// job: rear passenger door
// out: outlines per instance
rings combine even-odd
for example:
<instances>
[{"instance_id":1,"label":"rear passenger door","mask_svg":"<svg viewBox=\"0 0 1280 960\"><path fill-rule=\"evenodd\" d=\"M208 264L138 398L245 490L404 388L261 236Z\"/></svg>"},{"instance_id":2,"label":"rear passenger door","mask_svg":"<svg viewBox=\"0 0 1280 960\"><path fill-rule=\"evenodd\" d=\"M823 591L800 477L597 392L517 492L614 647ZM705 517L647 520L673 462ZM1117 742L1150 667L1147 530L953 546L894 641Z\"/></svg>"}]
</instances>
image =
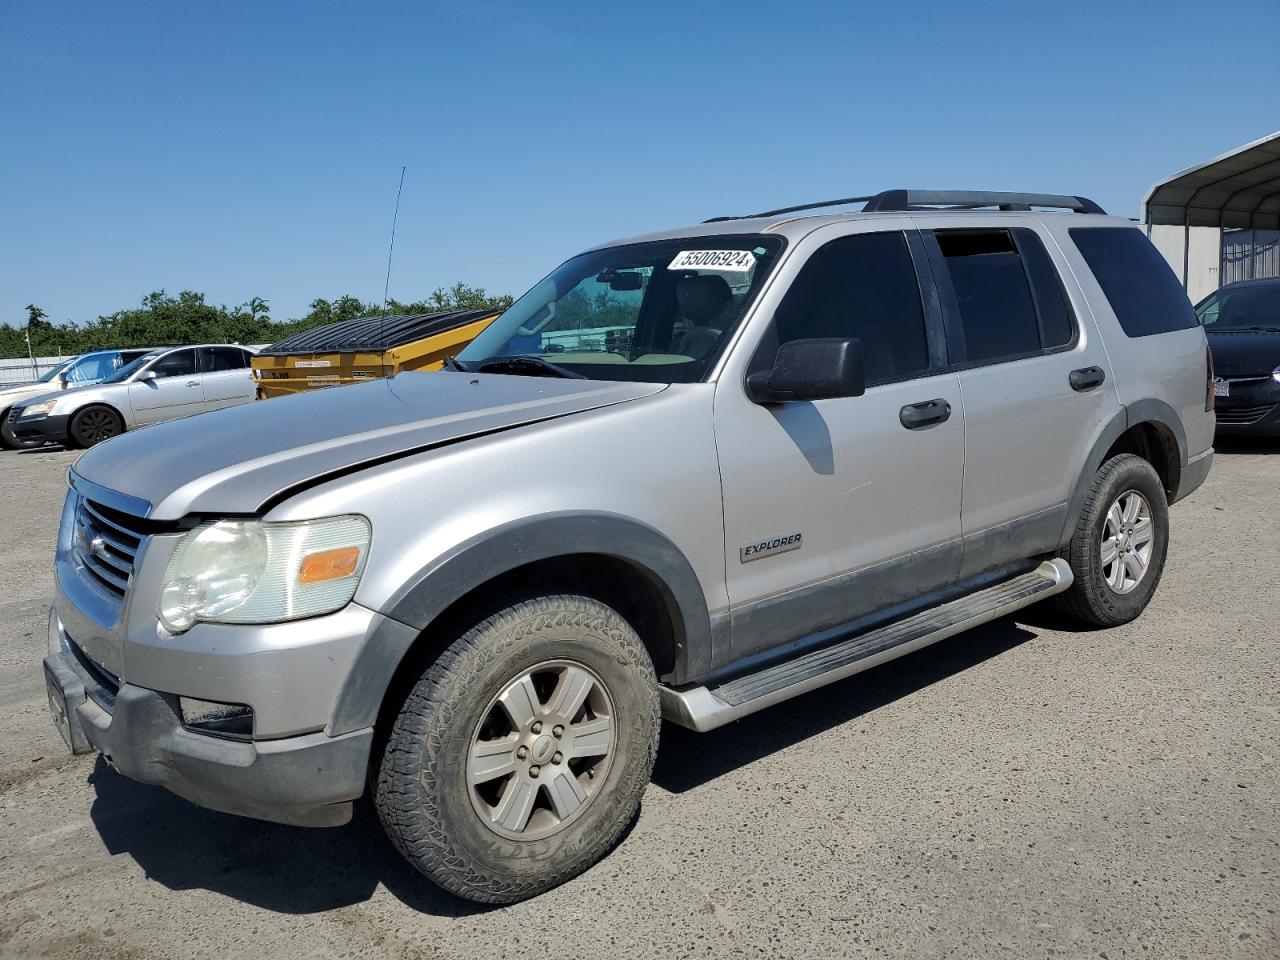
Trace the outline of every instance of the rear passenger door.
<instances>
[{"instance_id":1,"label":"rear passenger door","mask_svg":"<svg viewBox=\"0 0 1280 960\"><path fill-rule=\"evenodd\" d=\"M1119 407L1103 342L1081 318L1087 309L1072 279L1060 270L1050 252L1054 242L1030 219L1012 226L1007 219L947 230L940 218L925 235L946 318L948 350L964 398L965 460L962 508L964 539L962 578L1059 547L1070 499L1094 436Z\"/></svg>"},{"instance_id":2,"label":"rear passenger door","mask_svg":"<svg viewBox=\"0 0 1280 960\"><path fill-rule=\"evenodd\" d=\"M238 347L230 346L200 347L200 358L204 391L205 409L212 410L250 401L255 398L255 386L250 369L248 352Z\"/></svg>"}]
</instances>

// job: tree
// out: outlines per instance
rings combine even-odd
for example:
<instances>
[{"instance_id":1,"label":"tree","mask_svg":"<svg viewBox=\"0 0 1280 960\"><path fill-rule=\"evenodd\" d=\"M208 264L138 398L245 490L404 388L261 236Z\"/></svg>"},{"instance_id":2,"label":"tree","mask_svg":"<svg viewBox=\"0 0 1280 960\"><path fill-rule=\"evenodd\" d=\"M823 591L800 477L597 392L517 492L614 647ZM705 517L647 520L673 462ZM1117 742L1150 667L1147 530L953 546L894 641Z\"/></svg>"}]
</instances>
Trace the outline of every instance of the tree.
<instances>
[{"instance_id":1,"label":"tree","mask_svg":"<svg viewBox=\"0 0 1280 960\"><path fill-rule=\"evenodd\" d=\"M255 296L233 307L208 303L204 293L183 290L175 297L160 289L145 296L136 307L119 310L82 325L50 323L44 310L32 303L26 307L28 317L25 329L0 323L0 358L27 356L26 337L29 333L34 354L49 355L65 351L71 354L111 347L140 347L207 342L270 343L301 330L364 316L378 316L384 311L381 303L368 303L347 293L332 301L320 297L311 302L309 312L296 320L273 321L268 300ZM505 310L513 302L510 296L492 296L482 289L461 282L435 289L425 300L409 302L389 301L387 312L409 314L471 309Z\"/></svg>"},{"instance_id":2,"label":"tree","mask_svg":"<svg viewBox=\"0 0 1280 960\"><path fill-rule=\"evenodd\" d=\"M27 331L32 332L43 327L48 328L50 325L44 322L48 315L44 310L33 304L27 304L26 309L28 314Z\"/></svg>"}]
</instances>

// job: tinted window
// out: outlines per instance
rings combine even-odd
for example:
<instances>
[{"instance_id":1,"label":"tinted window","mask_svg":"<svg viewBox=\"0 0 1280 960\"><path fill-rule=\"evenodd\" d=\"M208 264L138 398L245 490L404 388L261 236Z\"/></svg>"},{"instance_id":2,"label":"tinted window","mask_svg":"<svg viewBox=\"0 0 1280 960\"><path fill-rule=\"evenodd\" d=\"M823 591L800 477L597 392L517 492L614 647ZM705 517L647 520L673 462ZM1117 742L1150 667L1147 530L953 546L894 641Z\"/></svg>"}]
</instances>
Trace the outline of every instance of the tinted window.
<instances>
[{"instance_id":1,"label":"tinted window","mask_svg":"<svg viewBox=\"0 0 1280 960\"><path fill-rule=\"evenodd\" d=\"M1196 325L1195 314L1181 285L1164 259L1144 235L1136 228L1073 228L1069 232L1103 291L1125 334L1132 338L1190 328Z\"/></svg>"},{"instance_id":2,"label":"tinted window","mask_svg":"<svg viewBox=\"0 0 1280 960\"><path fill-rule=\"evenodd\" d=\"M958 304L965 345L965 360L969 362L994 362L1037 353L1041 350L1038 318L1025 271L1009 230L992 231L939 231L936 236L947 265Z\"/></svg>"},{"instance_id":3,"label":"tinted window","mask_svg":"<svg viewBox=\"0 0 1280 960\"><path fill-rule=\"evenodd\" d=\"M855 234L830 242L812 255L794 280L774 316L773 335L777 339L761 350L765 360L757 366L771 365L777 345L799 339L836 337L861 339L868 384L882 383L925 372L929 366L928 346L918 282L905 238L901 233Z\"/></svg>"},{"instance_id":4,"label":"tinted window","mask_svg":"<svg viewBox=\"0 0 1280 960\"><path fill-rule=\"evenodd\" d=\"M206 347L201 349L201 363L203 372L217 372L243 369L249 365L245 352L237 348L231 347Z\"/></svg>"},{"instance_id":5,"label":"tinted window","mask_svg":"<svg viewBox=\"0 0 1280 960\"><path fill-rule=\"evenodd\" d=\"M154 362L148 369L155 372L157 378L161 378L177 376L190 376L196 373L195 361L196 355L194 350L180 350L163 356Z\"/></svg>"},{"instance_id":6,"label":"tinted window","mask_svg":"<svg viewBox=\"0 0 1280 960\"><path fill-rule=\"evenodd\" d=\"M1052 349L1068 344L1074 337L1074 325L1069 306L1057 271L1038 236L1031 229L1016 229L1014 233L1029 277L1040 320L1042 347Z\"/></svg>"}]
</instances>

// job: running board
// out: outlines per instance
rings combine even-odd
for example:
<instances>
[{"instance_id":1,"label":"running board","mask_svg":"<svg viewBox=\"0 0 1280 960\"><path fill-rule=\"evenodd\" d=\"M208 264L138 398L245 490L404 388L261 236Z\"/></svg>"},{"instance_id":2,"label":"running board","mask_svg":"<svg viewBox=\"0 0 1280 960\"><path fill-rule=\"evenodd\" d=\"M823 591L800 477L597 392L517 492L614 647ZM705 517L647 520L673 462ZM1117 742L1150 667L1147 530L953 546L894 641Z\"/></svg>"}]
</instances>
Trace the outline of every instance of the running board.
<instances>
[{"instance_id":1,"label":"running board","mask_svg":"<svg viewBox=\"0 0 1280 960\"><path fill-rule=\"evenodd\" d=\"M778 703L848 677L1013 612L1070 588L1074 576L1065 560L1055 559L1041 563L1035 570L889 624L769 666L752 673L708 686L697 685L678 689L660 687L663 716L677 724L703 733Z\"/></svg>"}]
</instances>

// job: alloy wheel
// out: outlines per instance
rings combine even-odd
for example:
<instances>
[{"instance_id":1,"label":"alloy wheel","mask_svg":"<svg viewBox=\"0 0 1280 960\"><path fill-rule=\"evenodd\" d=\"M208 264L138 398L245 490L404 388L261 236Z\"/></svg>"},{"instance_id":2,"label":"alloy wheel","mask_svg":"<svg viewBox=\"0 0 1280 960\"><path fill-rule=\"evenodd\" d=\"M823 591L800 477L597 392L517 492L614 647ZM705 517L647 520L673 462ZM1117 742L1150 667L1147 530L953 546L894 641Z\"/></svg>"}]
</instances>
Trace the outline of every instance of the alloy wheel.
<instances>
[{"instance_id":1,"label":"alloy wheel","mask_svg":"<svg viewBox=\"0 0 1280 960\"><path fill-rule=\"evenodd\" d=\"M473 733L466 763L467 783L473 809L490 830L508 839L535 840L558 833L579 817L601 790L613 758L617 740L612 697L602 679L585 665L571 661L552 661L530 667L508 682L487 706Z\"/></svg>"},{"instance_id":2,"label":"alloy wheel","mask_svg":"<svg viewBox=\"0 0 1280 960\"><path fill-rule=\"evenodd\" d=\"M1150 505L1142 494L1133 489L1121 494L1111 505L1106 514L1100 553L1103 576L1110 589L1118 594L1129 594L1142 580L1150 565L1154 543L1154 530Z\"/></svg>"}]
</instances>

